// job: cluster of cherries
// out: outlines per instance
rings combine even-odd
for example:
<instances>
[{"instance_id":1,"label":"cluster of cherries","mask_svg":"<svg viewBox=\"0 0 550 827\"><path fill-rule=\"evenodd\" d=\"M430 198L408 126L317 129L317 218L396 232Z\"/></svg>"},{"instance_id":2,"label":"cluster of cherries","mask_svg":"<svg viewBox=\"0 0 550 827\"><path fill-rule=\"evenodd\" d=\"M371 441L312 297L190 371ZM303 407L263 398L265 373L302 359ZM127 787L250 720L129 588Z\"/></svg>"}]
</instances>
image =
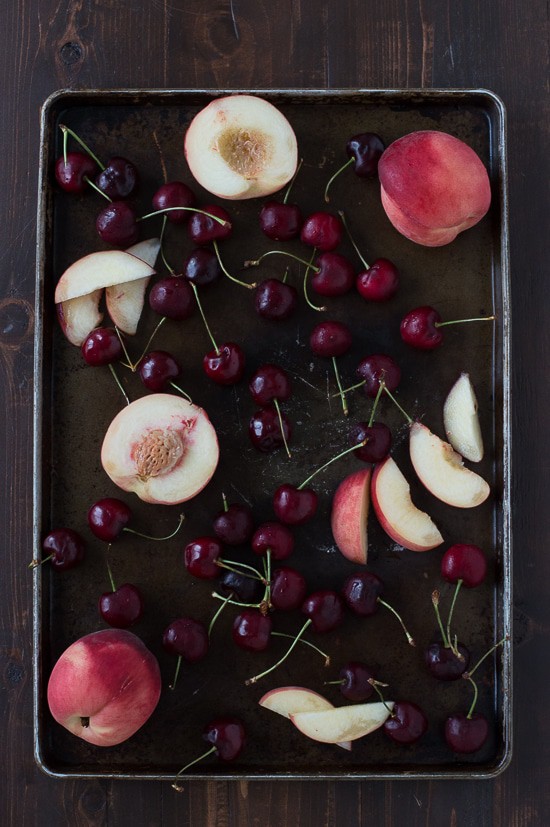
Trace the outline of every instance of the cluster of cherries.
<instances>
[{"instance_id":1,"label":"cluster of cherries","mask_svg":"<svg viewBox=\"0 0 550 827\"><path fill-rule=\"evenodd\" d=\"M163 631L163 649L179 658L171 688L175 687L182 659L191 664L207 656L211 630L221 610L229 603L239 608L231 628L235 644L248 652L264 651L278 632L273 629L273 613L299 609L306 620L283 657L275 665L247 681L253 684L281 664L299 642L318 648L302 637L307 629L327 633L342 624L346 607L361 618L373 615L382 604L396 616L412 646L414 642L397 611L382 598L383 580L365 570L349 577L340 590L323 589L309 593L305 576L285 562L295 549L292 528L315 517L318 496L309 484L314 475L348 452L368 463L380 462L390 451L392 439L388 426L374 419L382 392L392 397L401 379L401 370L391 355L378 353L365 356L356 368L357 384L343 388L336 360L350 350L353 338L348 326L336 320L323 320L310 331L309 346L314 357L331 360L344 414L348 414L346 395L357 388L374 401L370 418L350 427L350 448L327 462L300 485L282 483L272 496L275 519L255 526L252 510L243 503L228 503L212 522L212 534L198 537L185 546L184 563L189 575L218 582L214 597L221 602L208 627L193 617L178 617ZM169 274L154 283L148 297L150 308L163 320L186 321L198 307L213 347L203 358L203 371L215 384L233 385L245 374L245 354L237 342L215 342L200 303L200 292L225 276L254 293L254 309L260 317L274 322L288 319L298 306L299 291L284 278L269 277L256 284L240 281L228 272L220 256L219 243L232 235L231 215L222 207L208 203L199 208L194 193L183 181L168 181L152 196L153 211L139 218L128 200L135 194L139 179L135 165L118 155L104 165L73 131L63 126L63 154L54 166L57 183L67 192L80 193L93 188L109 202L97 216L96 229L102 241L124 248L138 241L140 221L156 215L163 215L161 242L167 225L185 225L193 246L177 275L161 253ZM298 240L312 251L309 259L275 249L244 265L257 267L268 255L284 255L304 265L303 296L310 309L326 311L309 300L308 288L321 297L337 297L354 289L368 302L385 302L396 296L400 275L392 261L381 258L367 264L350 231L344 214L320 210L304 218L298 204L289 202L292 180L281 201L270 199L261 208L258 225L266 237L277 242ZM469 679L474 687L475 699L468 713L451 715L445 725L445 741L457 753L478 751L488 737L488 722L474 710L478 692L471 675L495 647L468 672L469 651L449 634L452 615L459 587L480 585L486 574L486 558L476 546L457 545L448 550L442 561L443 578L458 584L445 630L437 612L442 637L425 651L425 662L431 673L440 680ZM247 426L252 444L264 454L283 448L290 457L291 422L280 406L292 396L289 374L277 364L265 363L250 378L248 388L256 409ZM83 358L92 367L121 363L137 373L147 390L158 392L173 388L185 394L177 384L182 367L168 351L149 349L152 336L142 356L132 362L120 331L105 326L92 331L81 346ZM115 587L107 550L107 567L112 589L99 599L99 612L107 624L124 629L139 621L144 611L143 598L136 586L128 583ZM441 345L445 323L435 308L423 306L406 313L400 325L401 339L414 348L429 350ZM88 525L95 536L111 545L125 531L139 533L128 526L132 511L122 500L106 498L95 503L88 512ZM236 718L221 718L211 722L203 733L212 748L179 772L174 785L179 790L179 776L190 766L215 751L222 760L236 759L245 744L244 724ZM336 176L350 166L359 177L374 177L385 144L374 132L351 137L346 146L347 161L327 183L325 199ZM404 700L396 702L383 730L399 743L415 743L427 730L427 718L417 704ZM57 528L44 539L43 552L56 570L66 570L83 561L85 541L70 528ZM366 701L383 686L364 662L351 661L342 666L335 681L347 701ZM224 548L246 544L262 561L262 568L226 558ZM361 263L360 272L348 258L337 251L346 232ZM67 152L69 135L80 144L84 152Z\"/></svg>"}]
</instances>

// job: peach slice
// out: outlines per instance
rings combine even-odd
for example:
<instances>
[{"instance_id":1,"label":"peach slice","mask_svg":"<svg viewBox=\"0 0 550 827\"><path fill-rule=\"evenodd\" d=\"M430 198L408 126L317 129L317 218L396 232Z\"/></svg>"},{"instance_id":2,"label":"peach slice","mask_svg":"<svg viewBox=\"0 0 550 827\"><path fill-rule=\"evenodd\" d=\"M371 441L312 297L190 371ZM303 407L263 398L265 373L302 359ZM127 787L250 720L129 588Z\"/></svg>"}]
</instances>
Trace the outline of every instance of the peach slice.
<instances>
[{"instance_id":1,"label":"peach slice","mask_svg":"<svg viewBox=\"0 0 550 827\"><path fill-rule=\"evenodd\" d=\"M300 712L318 711L335 708L332 703L316 692L305 687L293 686L283 686L268 691L258 702L260 706L290 719L291 715ZM351 750L352 746L350 741L343 741L336 744L347 750Z\"/></svg>"},{"instance_id":2,"label":"peach slice","mask_svg":"<svg viewBox=\"0 0 550 827\"><path fill-rule=\"evenodd\" d=\"M380 702L356 704L330 709L295 713L290 715L290 719L301 732L314 740L326 743L336 743L348 740L352 741L361 738L382 726L391 713L394 703L389 701L384 703Z\"/></svg>"},{"instance_id":3,"label":"peach slice","mask_svg":"<svg viewBox=\"0 0 550 827\"><path fill-rule=\"evenodd\" d=\"M331 526L334 539L343 556L355 563L366 564L368 551L367 530L367 524L370 501L370 490L371 470L370 466L351 474L340 483L335 493L332 504L331 521Z\"/></svg>"},{"instance_id":4,"label":"peach slice","mask_svg":"<svg viewBox=\"0 0 550 827\"><path fill-rule=\"evenodd\" d=\"M143 309L146 289L151 277L147 276L141 278L115 285L107 286L105 292L107 310L112 321L120 330L129 335L135 335ZM153 269L160 249L160 239L154 238L139 242L125 251L145 262Z\"/></svg>"},{"instance_id":5,"label":"peach slice","mask_svg":"<svg viewBox=\"0 0 550 827\"><path fill-rule=\"evenodd\" d=\"M382 528L394 541L408 550L422 552L435 548L443 543L443 537L429 515L417 508L411 500L409 483L391 456L375 467L371 483L371 497L374 510Z\"/></svg>"},{"instance_id":6,"label":"peach slice","mask_svg":"<svg viewBox=\"0 0 550 827\"><path fill-rule=\"evenodd\" d=\"M216 432L204 410L180 397L159 393L142 397L121 410L111 423L105 435L101 451L102 466L112 481L125 491L132 491L146 503L173 504L189 500L204 488L214 474L219 458L219 448Z\"/></svg>"},{"instance_id":7,"label":"peach slice","mask_svg":"<svg viewBox=\"0 0 550 827\"><path fill-rule=\"evenodd\" d=\"M414 422L410 428L409 448L411 460L418 477L427 489L437 498L450 505L461 508L469 508L477 506L484 502L490 494L490 487L483 478L463 465L462 458L450 445L431 432L426 426L419 422Z\"/></svg>"},{"instance_id":8,"label":"peach slice","mask_svg":"<svg viewBox=\"0 0 550 827\"><path fill-rule=\"evenodd\" d=\"M427 246L440 246L449 243L461 232L475 225L488 211L491 200L490 182L486 168L476 152L458 138L444 132L425 130L410 133L393 142L382 154L378 165L382 204L390 221L399 232L416 243Z\"/></svg>"},{"instance_id":9,"label":"peach slice","mask_svg":"<svg viewBox=\"0 0 550 827\"><path fill-rule=\"evenodd\" d=\"M268 195L282 188L292 177L296 170L298 157L296 136L286 117L271 103L254 95L236 94L215 99L195 115L186 132L184 144L185 155L191 172L199 184L214 195L231 200L253 198Z\"/></svg>"},{"instance_id":10,"label":"peach slice","mask_svg":"<svg viewBox=\"0 0 550 827\"><path fill-rule=\"evenodd\" d=\"M479 462L483 457L484 451L481 431L478 414L478 405L476 395L468 373L463 372L450 390L444 404L443 416L446 435L452 447L466 459L472 462Z\"/></svg>"},{"instance_id":11,"label":"peach slice","mask_svg":"<svg viewBox=\"0 0 550 827\"><path fill-rule=\"evenodd\" d=\"M145 261L128 252L117 250L96 251L81 258L68 267L59 279L55 292L55 298L57 313L63 332L72 344L79 346L90 332L101 322L103 315L99 310L99 303L104 289L114 285L149 278L155 272L152 266Z\"/></svg>"}]
</instances>

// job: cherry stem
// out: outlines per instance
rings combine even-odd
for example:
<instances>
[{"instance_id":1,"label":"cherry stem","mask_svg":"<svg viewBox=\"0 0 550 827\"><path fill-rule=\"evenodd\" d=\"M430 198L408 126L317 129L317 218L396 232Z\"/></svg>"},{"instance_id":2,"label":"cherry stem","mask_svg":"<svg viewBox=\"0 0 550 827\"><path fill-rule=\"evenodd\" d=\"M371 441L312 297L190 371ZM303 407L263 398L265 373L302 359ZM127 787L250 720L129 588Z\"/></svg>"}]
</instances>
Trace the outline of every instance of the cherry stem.
<instances>
[{"instance_id":1,"label":"cherry stem","mask_svg":"<svg viewBox=\"0 0 550 827\"><path fill-rule=\"evenodd\" d=\"M198 208L185 206L176 206L168 207L148 213L136 219L137 222L139 222L158 215L163 215L168 212L175 211L187 211L204 215L214 220L223 227L231 226L228 221Z\"/></svg>"},{"instance_id":2,"label":"cherry stem","mask_svg":"<svg viewBox=\"0 0 550 827\"><path fill-rule=\"evenodd\" d=\"M31 569L37 568L37 567L50 560L54 557L54 553L51 553L46 557L40 560L41 559L34 559L28 564L28 568Z\"/></svg>"},{"instance_id":3,"label":"cherry stem","mask_svg":"<svg viewBox=\"0 0 550 827\"><path fill-rule=\"evenodd\" d=\"M438 328L441 327L456 324L469 322L484 321L495 320L495 315L491 315L492 316L470 318L466 319L462 319L454 320L439 322L435 322L434 326Z\"/></svg>"},{"instance_id":4,"label":"cherry stem","mask_svg":"<svg viewBox=\"0 0 550 827\"><path fill-rule=\"evenodd\" d=\"M326 203L330 203L330 199L328 195L328 191L331 185L338 175L355 162L355 159L352 157L335 172L329 180L326 186L324 194L324 199Z\"/></svg>"},{"instance_id":5,"label":"cherry stem","mask_svg":"<svg viewBox=\"0 0 550 827\"><path fill-rule=\"evenodd\" d=\"M319 273L319 268L313 268L313 261L316 253L316 249L314 247L312 254L308 263L307 264L306 269L303 280L303 292L305 300L308 306L313 310L317 312L324 312L327 308L324 306L318 306L313 304L309 298L307 286L307 281L310 268L314 270Z\"/></svg>"},{"instance_id":6,"label":"cherry stem","mask_svg":"<svg viewBox=\"0 0 550 827\"><path fill-rule=\"evenodd\" d=\"M469 710L466 717L470 720L474 711L478 698L478 688L476 683L469 674L462 676L466 679L471 683L474 689L474 694L472 702Z\"/></svg>"},{"instance_id":7,"label":"cherry stem","mask_svg":"<svg viewBox=\"0 0 550 827\"><path fill-rule=\"evenodd\" d=\"M110 582L113 593L116 591L116 587L113 576L111 568L109 561L109 555L111 547L111 544L109 544L107 549L106 562L107 569Z\"/></svg>"},{"instance_id":8,"label":"cherry stem","mask_svg":"<svg viewBox=\"0 0 550 827\"><path fill-rule=\"evenodd\" d=\"M346 679L341 679L339 680L327 681L323 682L323 685L340 685L344 684Z\"/></svg>"},{"instance_id":9,"label":"cherry stem","mask_svg":"<svg viewBox=\"0 0 550 827\"><path fill-rule=\"evenodd\" d=\"M361 253L349 229L345 215L343 211L338 212L345 230L352 245L360 260L367 271L371 268Z\"/></svg>"},{"instance_id":10,"label":"cherry stem","mask_svg":"<svg viewBox=\"0 0 550 827\"><path fill-rule=\"evenodd\" d=\"M112 203L112 199L104 192L87 176L84 177L86 181L92 188L93 189L110 203Z\"/></svg>"},{"instance_id":11,"label":"cherry stem","mask_svg":"<svg viewBox=\"0 0 550 827\"><path fill-rule=\"evenodd\" d=\"M131 360L128 353L123 337L118 327L115 325L115 331L120 342L122 350L128 364L125 366L131 368Z\"/></svg>"},{"instance_id":12,"label":"cherry stem","mask_svg":"<svg viewBox=\"0 0 550 827\"><path fill-rule=\"evenodd\" d=\"M257 260L248 260L244 262L244 268L259 266L265 257L273 255L281 255L290 258L307 267L317 273L320 271L320 268L313 266L311 260L309 262L306 260L290 252L279 250L273 250L263 253Z\"/></svg>"},{"instance_id":13,"label":"cherry stem","mask_svg":"<svg viewBox=\"0 0 550 827\"><path fill-rule=\"evenodd\" d=\"M215 623L219 616L226 606L231 599L233 592L232 592L225 598L222 596L215 593L213 595L223 600L223 602L214 614L210 622L207 633L210 640L211 633Z\"/></svg>"},{"instance_id":14,"label":"cherry stem","mask_svg":"<svg viewBox=\"0 0 550 827\"><path fill-rule=\"evenodd\" d=\"M170 386L177 390L180 393L192 404L193 404L192 397L175 383L171 381L169 382Z\"/></svg>"},{"instance_id":15,"label":"cherry stem","mask_svg":"<svg viewBox=\"0 0 550 827\"><path fill-rule=\"evenodd\" d=\"M183 791L183 787L178 784L177 781L185 771L202 760L216 751L216 747L212 745L212 747L200 756L187 764L176 775L172 784L172 788L179 792Z\"/></svg>"},{"instance_id":16,"label":"cherry stem","mask_svg":"<svg viewBox=\"0 0 550 827\"><path fill-rule=\"evenodd\" d=\"M180 670L181 665L182 657L183 656L179 655L177 661L174 677L172 682L169 686L169 690L174 690L177 682Z\"/></svg>"},{"instance_id":17,"label":"cherry stem","mask_svg":"<svg viewBox=\"0 0 550 827\"><path fill-rule=\"evenodd\" d=\"M223 511L224 511L226 514L229 509L227 498L224 492L222 492Z\"/></svg>"},{"instance_id":18,"label":"cherry stem","mask_svg":"<svg viewBox=\"0 0 550 827\"><path fill-rule=\"evenodd\" d=\"M258 286L256 282L250 283L244 282L233 276L228 272L224 265L219 252L219 247L217 241L214 239L212 242L213 246L220 268L226 277L235 283L248 289L254 289Z\"/></svg>"},{"instance_id":19,"label":"cherry stem","mask_svg":"<svg viewBox=\"0 0 550 827\"><path fill-rule=\"evenodd\" d=\"M366 439L361 442L348 448L329 460L323 465L316 470L305 480L297 487L297 490L302 490L316 475L324 470L333 463L346 455L351 453L360 447L364 447L367 443Z\"/></svg>"},{"instance_id":20,"label":"cherry stem","mask_svg":"<svg viewBox=\"0 0 550 827\"><path fill-rule=\"evenodd\" d=\"M228 604L240 607L253 608L260 608L264 601L257 603L248 603L240 601L233 599L233 593L232 591L228 597L223 596L216 592L212 592L211 596L216 599L223 601L224 605Z\"/></svg>"},{"instance_id":21,"label":"cherry stem","mask_svg":"<svg viewBox=\"0 0 550 827\"><path fill-rule=\"evenodd\" d=\"M64 136L64 140L67 134L77 141L79 144L93 160L94 160L101 170L105 170L105 165L101 163L101 162L85 142L71 129L65 125L60 124L60 128Z\"/></svg>"},{"instance_id":22,"label":"cherry stem","mask_svg":"<svg viewBox=\"0 0 550 827\"><path fill-rule=\"evenodd\" d=\"M181 527L185 519L185 516L182 512L179 516L178 526L168 535L161 537L153 537L137 531L131 528L126 527L122 528L123 532L127 532L148 540L155 541L163 541L171 539L177 534Z\"/></svg>"},{"instance_id":23,"label":"cherry stem","mask_svg":"<svg viewBox=\"0 0 550 827\"><path fill-rule=\"evenodd\" d=\"M349 411L347 403L346 396L342 387L341 381L337 364L336 357L332 356L332 362L337 385L339 390L339 394L341 398L344 416L349 416Z\"/></svg>"},{"instance_id":24,"label":"cherry stem","mask_svg":"<svg viewBox=\"0 0 550 827\"><path fill-rule=\"evenodd\" d=\"M374 401L373 406L368 423L368 428L372 427L376 410L382 393L385 388L385 382L381 381Z\"/></svg>"},{"instance_id":25,"label":"cherry stem","mask_svg":"<svg viewBox=\"0 0 550 827\"><path fill-rule=\"evenodd\" d=\"M108 366L117 385L119 389L123 395L128 406L130 405L130 401L128 396L121 383L112 364L109 364Z\"/></svg>"},{"instance_id":26,"label":"cherry stem","mask_svg":"<svg viewBox=\"0 0 550 827\"><path fill-rule=\"evenodd\" d=\"M379 687L387 687L388 684L378 681L372 678L367 681L373 687L384 706L389 713L391 717L395 717L394 711L388 705Z\"/></svg>"},{"instance_id":27,"label":"cherry stem","mask_svg":"<svg viewBox=\"0 0 550 827\"><path fill-rule=\"evenodd\" d=\"M457 597L463 582L463 580L459 579L456 584L448 617L446 629L447 638L450 642L451 638L451 633L450 631L451 623ZM450 646L455 655L459 656L459 653L456 646Z\"/></svg>"},{"instance_id":28,"label":"cherry stem","mask_svg":"<svg viewBox=\"0 0 550 827\"><path fill-rule=\"evenodd\" d=\"M159 158L163 175L163 182L166 183L168 179L167 176L167 171L162 150L157 135L156 130L153 130L152 134L159 156Z\"/></svg>"},{"instance_id":29,"label":"cherry stem","mask_svg":"<svg viewBox=\"0 0 550 827\"><path fill-rule=\"evenodd\" d=\"M416 645L414 640L407 629L401 617L397 611L388 603L381 598L379 596L376 601L393 613L398 620L406 636L408 642L411 646L415 647Z\"/></svg>"},{"instance_id":30,"label":"cherry stem","mask_svg":"<svg viewBox=\"0 0 550 827\"><path fill-rule=\"evenodd\" d=\"M288 458L291 458L291 453L287 441L285 434L284 429L281 412L278 400L276 397L273 399L273 403L276 410L279 422L280 430L284 445Z\"/></svg>"},{"instance_id":31,"label":"cherry stem","mask_svg":"<svg viewBox=\"0 0 550 827\"><path fill-rule=\"evenodd\" d=\"M164 239L165 232L167 224L167 218L166 214L163 218L162 228L160 234L160 247L161 257L164 264L166 268L173 277L175 275L175 271L168 262L165 256L163 243Z\"/></svg>"},{"instance_id":32,"label":"cherry stem","mask_svg":"<svg viewBox=\"0 0 550 827\"><path fill-rule=\"evenodd\" d=\"M443 643L445 648L451 648L451 645L446 635L441 618L439 607L439 598L440 596L438 591L434 590L431 597L434 610L438 624L441 634Z\"/></svg>"},{"instance_id":33,"label":"cherry stem","mask_svg":"<svg viewBox=\"0 0 550 827\"><path fill-rule=\"evenodd\" d=\"M276 663L266 670L265 670L252 678L246 680L244 684L247 686L255 683L260 679L273 671L283 663L291 653L307 629L312 624L312 620L308 619L303 626L283 656Z\"/></svg>"},{"instance_id":34,"label":"cherry stem","mask_svg":"<svg viewBox=\"0 0 550 827\"><path fill-rule=\"evenodd\" d=\"M266 556L264 560L264 563L266 582L264 594L264 602L268 608L271 604L271 559L272 553L269 547L266 552Z\"/></svg>"},{"instance_id":35,"label":"cherry stem","mask_svg":"<svg viewBox=\"0 0 550 827\"><path fill-rule=\"evenodd\" d=\"M412 419L402 407L394 396L391 392L383 382L379 383L384 386L384 391L389 397L401 412L409 424L413 423Z\"/></svg>"},{"instance_id":36,"label":"cherry stem","mask_svg":"<svg viewBox=\"0 0 550 827\"><path fill-rule=\"evenodd\" d=\"M300 642L301 643L308 646L318 652L325 660L325 667L328 667L330 664L330 656L314 644L306 639L302 638L301 637ZM281 632L273 631L270 635L291 639L295 638L290 634Z\"/></svg>"},{"instance_id":37,"label":"cherry stem","mask_svg":"<svg viewBox=\"0 0 550 827\"><path fill-rule=\"evenodd\" d=\"M360 381L360 382L348 387L344 389L343 388L343 393L346 394L352 391L364 386L366 384L366 380L365 380ZM332 395L334 396L338 396L341 394L337 393Z\"/></svg>"},{"instance_id":38,"label":"cherry stem","mask_svg":"<svg viewBox=\"0 0 550 827\"><path fill-rule=\"evenodd\" d=\"M140 356L135 363L130 362L128 366L134 374L142 360L146 355L153 340L161 326L163 325L167 317L163 316L159 321L155 327L148 340L147 343Z\"/></svg>"},{"instance_id":39,"label":"cherry stem","mask_svg":"<svg viewBox=\"0 0 550 827\"><path fill-rule=\"evenodd\" d=\"M291 179L285 192L282 204L286 204L292 188L303 163L303 158L300 159L294 174Z\"/></svg>"},{"instance_id":40,"label":"cherry stem","mask_svg":"<svg viewBox=\"0 0 550 827\"><path fill-rule=\"evenodd\" d=\"M206 329L209 337L213 345L215 351L218 356L220 352L209 326L200 301L198 291L196 285L192 282L190 282L192 288L194 293L198 308Z\"/></svg>"},{"instance_id":41,"label":"cherry stem","mask_svg":"<svg viewBox=\"0 0 550 827\"><path fill-rule=\"evenodd\" d=\"M504 645L505 642L509 641L509 637L507 634L506 636L489 649L478 661L473 668L466 673L464 673L464 678L470 678L476 672L478 668L483 662L487 658L498 648Z\"/></svg>"},{"instance_id":42,"label":"cherry stem","mask_svg":"<svg viewBox=\"0 0 550 827\"><path fill-rule=\"evenodd\" d=\"M217 558L216 565L239 574L243 574L243 576L247 576L252 579L256 579L263 583L266 582L265 581L260 572L254 567L248 564L237 561ZM238 569L241 567L253 573L251 574L246 574ZM236 568L230 568L232 567L238 567Z\"/></svg>"}]
</instances>

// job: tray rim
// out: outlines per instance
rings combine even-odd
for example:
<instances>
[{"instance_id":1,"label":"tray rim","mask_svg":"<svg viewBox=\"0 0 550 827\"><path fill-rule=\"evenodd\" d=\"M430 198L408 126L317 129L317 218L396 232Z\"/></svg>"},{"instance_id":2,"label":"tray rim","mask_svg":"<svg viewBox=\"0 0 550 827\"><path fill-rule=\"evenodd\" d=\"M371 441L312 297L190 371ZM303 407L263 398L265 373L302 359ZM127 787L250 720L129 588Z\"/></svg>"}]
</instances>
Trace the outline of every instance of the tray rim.
<instances>
[{"instance_id":1,"label":"tray rim","mask_svg":"<svg viewBox=\"0 0 550 827\"><path fill-rule=\"evenodd\" d=\"M186 780L260 781L293 780L395 780L492 779L504 772L511 763L513 751L512 716L513 645L513 607L511 497L511 297L508 228L509 224L507 135L507 117L505 103L496 93L484 87L386 88L357 87L296 89L288 88L150 88L123 87L107 89L57 89L46 98L40 109L40 139L36 238L33 423L33 546L38 549L40 542L42 482L40 473L42 450L43 379L41 353L43 340L44 280L43 262L47 251L46 220L48 191L48 121L51 112L61 101L132 98L135 104L154 97L169 100L178 97L204 96L214 98L222 95L249 94L274 99L325 99L337 101L353 98L371 98L390 101L437 102L447 97L457 100L468 97L488 102L495 110L495 118L491 158L499 172L500 236L500 285L502 306L502 500L500 504L502 527L502 632L510 639L510 645L504 649L500 674L502 705L502 745L494 764L460 766L455 763L444 769L387 770L371 772L355 768L343 768L343 772L307 772L227 773L186 773ZM42 661L41 599L42 595L40 570L38 566L33 572L33 748L35 761L41 771L50 777L58 779L91 778L151 781L170 781L173 776L162 772L57 770L48 765L42 749L40 720Z\"/></svg>"}]
</instances>

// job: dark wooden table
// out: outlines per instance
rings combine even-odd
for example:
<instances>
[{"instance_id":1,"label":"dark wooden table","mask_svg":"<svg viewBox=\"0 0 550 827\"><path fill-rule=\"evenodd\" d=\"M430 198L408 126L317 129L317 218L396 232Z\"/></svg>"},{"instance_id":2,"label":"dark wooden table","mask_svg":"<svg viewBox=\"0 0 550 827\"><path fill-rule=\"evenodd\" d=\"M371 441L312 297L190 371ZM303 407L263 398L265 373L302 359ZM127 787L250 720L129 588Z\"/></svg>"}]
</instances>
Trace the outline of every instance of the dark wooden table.
<instances>
[{"instance_id":1,"label":"dark wooden table","mask_svg":"<svg viewBox=\"0 0 550 827\"><path fill-rule=\"evenodd\" d=\"M4 483L0 509L4 553L0 581L0 740L3 758L0 785L0 824L5 825L214 825L267 827L383 824L398 827L460 825L525 827L550 824L550 708L548 704L550 619L549 422L550 394L547 377L550 356L548 278L548 5L541 0L432 0L283 2L178 0L55 3L50 0L22 0L6 4L0 29L0 63L3 87L1 190L2 231L0 321L0 368L4 399L0 466ZM178 796L164 783L57 781L44 776L34 765L32 746L32 589L26 566L31 555L32 491L32 353L39 106L52 91L61 88L337 88L484 87L498 93L507 105L510 172L510 230L513 320L513 491L515 619L514 651L515 671L514 755L510 768L495 780L472 782L364 782L194 783Z\"/></svg>"}]
</instances>

